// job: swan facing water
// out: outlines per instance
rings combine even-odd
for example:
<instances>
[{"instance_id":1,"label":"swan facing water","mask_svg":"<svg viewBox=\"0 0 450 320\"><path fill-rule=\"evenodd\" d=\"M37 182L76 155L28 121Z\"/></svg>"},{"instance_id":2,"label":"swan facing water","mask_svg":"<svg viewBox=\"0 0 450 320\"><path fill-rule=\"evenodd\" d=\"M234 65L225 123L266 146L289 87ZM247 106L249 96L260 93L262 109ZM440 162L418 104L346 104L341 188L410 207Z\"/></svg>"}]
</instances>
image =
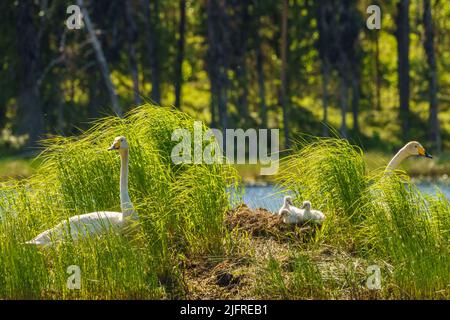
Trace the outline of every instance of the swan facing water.
<instances>
[{"instance_id":1,"label":"swan facing water","mask_svg":"<svg viewBox=\"0 0 450 320\"><path fill-rule=\"evenodd\" d=\"M61 222L54 227L45 231L26 243L38 246L47 246L64 240L70 238L75 242L81 238L85 238L106 233L112 230L119 230L123 229L129 221L138 219L137 213L134 210L128 192L128 163L129 147L126 138L121 136L115 138L113 143L108 150L117 150L121 158L120 179L120 192L121 212L101 211L74 216Z\"/></svg>"},{"instance_id":2,"label":"swan facing water","mask_svg":"<svg viewBox=\"0 0 450 320\"><path fill-rule=\"evenodd\" d=\"M293 206L292 197L290 196L285 196L283 205L280 209L278 213L282 218L284 223L289 224L297 224L304 223L310 221L315 222L321 224L325 218L325 215L320 211L311 209L311 201L304 201L301 208L296 208L298 207Z\"/></svg>"}]
</instances>

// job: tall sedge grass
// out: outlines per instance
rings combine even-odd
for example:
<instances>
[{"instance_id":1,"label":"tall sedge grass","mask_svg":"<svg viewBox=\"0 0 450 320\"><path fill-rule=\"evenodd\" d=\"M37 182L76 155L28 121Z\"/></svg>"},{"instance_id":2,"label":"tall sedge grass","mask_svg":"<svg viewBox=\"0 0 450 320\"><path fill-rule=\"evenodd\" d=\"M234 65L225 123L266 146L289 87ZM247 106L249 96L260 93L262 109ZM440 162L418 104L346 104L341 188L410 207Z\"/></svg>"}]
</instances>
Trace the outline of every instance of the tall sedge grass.
<instances>
[{"instance_id":1,"label":"tall sedge grass","mask_svg":"<svg viewBox=\"0 0 450 320\"><path fill-rule=\"evenodd\" d=\"M449 250L450 214L449 202L442 193L437 196L425 196L402 175L378 173L367 175L361 150L351 145L347 141L334 139L316 139L311 142L302 144L300 149L292 154L283 165L278 180L284 190L294 192L296 198L294 202L299 205L302 200L312 200L313 207L323 210L327 217L325 223L317 234L319 244L323 243L356 255L366 261L374 261L382 265L382 298L450 298L450 254Z\"/></svg>"},{"instance_id":2,"label":"tall sedge grass","mask_svg":"<svg viewBox=\"0 0 450 320\"><path fill-rule=\"evenodd\" d=\"M392 267L392 272L385 274L391 278L391 294L397 297L406 298L450 298L450 258L448 233L450 229L449 219L450 215L450 208L448 200L442 194L435 197L422 195L415 186L396 176L384 176L379 179L370 188L371 200L363 210L367 214L367 219L360 231L359 237L364 239L363 243L371 257L378 258L383 257Z\"/></svg>"},{"instance_id":3,"label":"tall sedge grass","mask_svg":"<svg viewBox=\"0 0 450 320\"><path fill-rule=\"evenodd\" d=\"M300 206L303 200L310 200L314 209L322 210L327 217L323 227L316 235L319 242L323 239L333 237L333 241L344 242L351 246L352 240L347 237L342 238L350 229L361 221L362 217L358 215L358 208L363 195L366 190L367 184L366 170L361 150L357 147L350 145L347 141L333 138L317 138L309 142L302 141L295 152L283 161L277 181L281 188L294 193L294 203Z\"/></svg>"},{"instance_id":4,"label":"tall sedge grass","mask_svg":"<svg viewBox=\"0 0 450 320\"><path fill-rule=\"evenodd\" d=\"M177 141L171 141L172 131L180 127L193 131L193 120L181 113L173 110L146 105L135 109L123 119L113 117L101 119L93 124L92 128L77 137L56 137L44 141L45 150L40 156L42 163L35 175L26 180L8 182L0 187L0 298L149 298L180 297L184 294L178 263L178 255L205 254L217 254L222 250L223 226L222 220L225 210L229 207L227 189L234 187L238 180L236 172L226 165L184 164L174 164L171 159L171 152ZM129 191L133 203L140 217L140 227L124 236L111 233L104 237L87 239L78 244L67 241L50 249L39 251L22 243L62 220L74 215L103 210L120 211L119 188L120 161L116 153L105 151L117 135L125 135L130 146ZM66 270L69 265L78 265L82 272L82 288L78 290L68 290L66 283L68 276Z\"/></svg>"}]
</instances>

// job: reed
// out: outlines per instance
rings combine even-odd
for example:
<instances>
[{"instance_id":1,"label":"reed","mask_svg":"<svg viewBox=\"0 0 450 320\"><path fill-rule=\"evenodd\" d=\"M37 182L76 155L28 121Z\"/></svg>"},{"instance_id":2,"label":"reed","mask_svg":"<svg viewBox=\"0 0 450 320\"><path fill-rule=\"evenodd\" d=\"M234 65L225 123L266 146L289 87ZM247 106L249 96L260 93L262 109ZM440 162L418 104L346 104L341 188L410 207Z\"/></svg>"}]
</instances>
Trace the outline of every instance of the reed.
<instances>
[{"instance_id":1,"label":"reed","mask_svg":"<svg viewBox=\"0 0 450 320\"><path fill-rule=\"evenodd\" d=\"M0 298L151 298L180 297L184 294L179 268L179 255L202 254L217 254L222 251L223 225L223 216L229 205L227 190L234 187L238 178L234 169L225 165L204 165L174 164L170 157L172 148L177 142L171 141L172 131L178 128L193 129L193 120L181 113L170 109L146 105L135 109L123 119L112 117L101 119L95 122L90 129L76 137L54 137L43 142L45 149L39 157L42 163L28 180L17 181L11 180L0 187ZM112 233L105 237L86 239L77 244L67 241L52 248L40 251L22 243L62 220L74 215L103 210L120 211L119 190L119 175L120 161L115 153L105 151L117 135L126 135L130 148L129 190L132 201L140 217L140 228L124 236ZM80 290L67 289L67 267L71 265L78 265L82 272L82 286Z\"/></svg>"}]
</instances>

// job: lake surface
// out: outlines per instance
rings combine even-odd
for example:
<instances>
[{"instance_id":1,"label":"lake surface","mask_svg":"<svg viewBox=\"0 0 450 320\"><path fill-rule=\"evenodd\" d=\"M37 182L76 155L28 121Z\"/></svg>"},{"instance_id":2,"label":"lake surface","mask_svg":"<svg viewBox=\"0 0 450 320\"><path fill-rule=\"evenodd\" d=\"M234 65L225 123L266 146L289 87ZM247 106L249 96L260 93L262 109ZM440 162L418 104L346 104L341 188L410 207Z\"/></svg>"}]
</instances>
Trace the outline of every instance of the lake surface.
<instances>
[{"instance_id":1,"label":"lake surface","mask_svg":"<svg viewBox=\"0 0 450 320\"><path fill-rule=\"evenodd\" d=\"M272 185L267 185L263 186L245 186L245 193L243 199L246 204L253 209L262 207L274 212L278 211L282 204L283 200L284 194L280 194L278 190ZM450 184L442 183L430 183L416 183L419 189L424 193L435 195L438 187L445 194L448 199L450 199Z\"/></svg>"}]
</instances>

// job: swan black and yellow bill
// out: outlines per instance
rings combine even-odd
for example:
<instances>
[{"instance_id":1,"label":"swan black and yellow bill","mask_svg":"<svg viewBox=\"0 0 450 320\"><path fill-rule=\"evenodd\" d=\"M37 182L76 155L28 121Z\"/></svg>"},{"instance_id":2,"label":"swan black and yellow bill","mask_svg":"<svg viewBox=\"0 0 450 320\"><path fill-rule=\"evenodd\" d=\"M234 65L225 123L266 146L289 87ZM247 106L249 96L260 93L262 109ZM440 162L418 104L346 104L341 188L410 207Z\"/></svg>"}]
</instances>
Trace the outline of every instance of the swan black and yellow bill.
<instances>
[{"instance_id":1,"label":"swan black and yellow bill","mask_svg":"<svg viewBox=\"0 0 450 320\"><path fill-rule=\"evenodd\" d=\"M423 147L420 147L418 151L420 156L423 156L429 158L433 158L433 156L428 153Z\"/></svg>"}]
</instances>

